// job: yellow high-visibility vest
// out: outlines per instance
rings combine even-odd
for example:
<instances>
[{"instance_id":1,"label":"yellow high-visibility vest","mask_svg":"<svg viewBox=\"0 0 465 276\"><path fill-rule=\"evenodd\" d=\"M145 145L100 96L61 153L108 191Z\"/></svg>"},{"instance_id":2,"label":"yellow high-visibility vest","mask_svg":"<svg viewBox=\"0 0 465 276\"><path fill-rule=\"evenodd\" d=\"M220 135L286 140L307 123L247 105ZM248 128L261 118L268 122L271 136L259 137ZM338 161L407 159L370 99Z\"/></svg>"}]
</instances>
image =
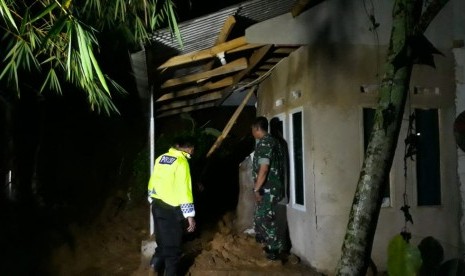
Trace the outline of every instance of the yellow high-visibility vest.
<instances>
[{"instance_id":1,"label":"yellow high-visibility vest","mask_svg":"<svg viewBox=\"0 0 465 276\"><path fill-rule=\"evenodd\" d=\"M152 174L149 181L148 188L149 196L155 198L159 199L172 206L176 207L182 204L186 204L193 203L193 199L191 178L189 164L184 152L171 147L168 152L160 156L156 159Z\"/></svg>"}]
</instances>

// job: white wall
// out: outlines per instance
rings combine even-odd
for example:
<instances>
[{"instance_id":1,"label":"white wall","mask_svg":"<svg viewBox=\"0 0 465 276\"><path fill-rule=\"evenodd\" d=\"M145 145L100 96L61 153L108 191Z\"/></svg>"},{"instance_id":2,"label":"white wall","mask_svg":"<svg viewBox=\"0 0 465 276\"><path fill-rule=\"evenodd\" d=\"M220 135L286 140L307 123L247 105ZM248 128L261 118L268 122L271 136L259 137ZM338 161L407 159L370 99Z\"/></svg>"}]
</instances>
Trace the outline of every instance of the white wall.
<instances>
[{"instance_id":1,"label":"white wall","mask_svg":"<svg viewBox=\"0 0 465 276\"><path fill-rule=\"evenodd\" d=\"M376 107L376 94L360 94L360 86L375 87L380 80L386 47L390 33L392 0L356 1L328 0L294 19L289 14L256 24L246 31L246 39L251 43L306 44L279 64L270 77L262 83L259 90L258 113L271 117L276 114L289 113L295 108L302 107L304 112L305 206L304 210L288 204L288 218L293 251L305 262L328 274L333 273L339 258L348 217L363 158L363 132L361 111L363 107ZM446 259L461 254L463 250L465 219L461 217L465 210L465 203L460 203L465 197L465 188L459 184L465 181L465 155L456 149L452 128L455 116L465 108L464 74L465 0L451 0L426 31L426 35L445 56L435 56L437 69L420 65L414 66L411 87L420 86L440 94L412 95L405 116L407 120L411 108L438 108L440 125L441 179L442 205L435 207L417 207L416 196L415 168L412 162L408 163L407 182L405 186L403 155L406 124L402 128L391 174L391 206L381 210L373 248L372 257L380 270L386 269L386 249L390 238L401 231L405 223L401 210L404 191L408 196L414 223L407 226L412 235L412 243L416 244L427 235L438 239L446 250ZM365 12L364 2L380 24L376 34L369 31L370 24ZM290 93L295 90L301 90L302 98L294 99ZM284 104L280 106L275 105L277 99L283 99Z\"/></svg>"},{"instance_id":2,"label":"white wall","mask_svg":"<svg viewBox=\"0 0 465 276\"><path fill-rule=\"evenodd\" d=\"M381 68L376 61L380 52L384 53L385 47L339 45L335 44L322 47L303 46L280 63L269 78L262 83L259 90L258 113L270 117L277 114L288 113L299 107L303 107L304 121L305 199L306 205L304 211L288 204L288 220L293 252L298 255L307 263L328 274L333 273L339 257L354 193L363 159L363 132L361 111L363 107L376 107L376 94L365 94L360 92L360 86L376 84ZM446 257L456 256L460 245L459 218L459 199L457 191L456 150L451 129L455 115L454 61L452 53L445 48L446 57L437 58L437 70L424 66L417 66L414 70L412 78L412 86L420 86L439 91L440 95L412 95L410 108L436 107L440 109L442 205L437 207L416 207L416 194L413 163L409 165L407 184L412 214L415 224L408 227L413 236L412 243L417 244L423 238L430 235L440 240L446 251ZM403 158L404 150L403 143L406 133L405 124L399 138L398 147L391 175L392 185L392 207L383 208L380 215L372 256L379 269L386 269L386 250L389 239L400 232L404 226L403 213L399 210L403 203L404 183ZM301 90L302 98L293 99L291 91ZM283 99L284 105L276 106L277 99Z\"/></svg>"}]
</instances>

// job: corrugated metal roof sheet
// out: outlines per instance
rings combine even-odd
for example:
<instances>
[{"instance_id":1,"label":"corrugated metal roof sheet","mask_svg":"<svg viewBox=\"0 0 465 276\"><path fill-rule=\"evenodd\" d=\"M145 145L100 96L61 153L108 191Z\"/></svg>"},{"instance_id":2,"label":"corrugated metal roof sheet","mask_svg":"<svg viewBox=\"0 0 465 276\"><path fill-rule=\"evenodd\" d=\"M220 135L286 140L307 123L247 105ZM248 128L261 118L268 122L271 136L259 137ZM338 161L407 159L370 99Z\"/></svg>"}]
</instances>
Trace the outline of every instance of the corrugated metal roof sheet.
<instances>
[{"instance_id":1,"label":"corrugated metal roof sheet","mask_svg":"<svg viewBox=\"0 0 465 276\"><path fill-rule=\"evenodd\" d=\"M255 22L260 22L289 12L293 6L298 1L294 0L251 0L226 8L214 13L191 20L179 23L179 29L182 37L184 48L182 49L176 39L168 28L156 31L153 35L152 40L178 50L180 54L188 53L209 48L213 46L221 30L226 19L231 15L239 16Z\"/></svg>"}]
</instances>

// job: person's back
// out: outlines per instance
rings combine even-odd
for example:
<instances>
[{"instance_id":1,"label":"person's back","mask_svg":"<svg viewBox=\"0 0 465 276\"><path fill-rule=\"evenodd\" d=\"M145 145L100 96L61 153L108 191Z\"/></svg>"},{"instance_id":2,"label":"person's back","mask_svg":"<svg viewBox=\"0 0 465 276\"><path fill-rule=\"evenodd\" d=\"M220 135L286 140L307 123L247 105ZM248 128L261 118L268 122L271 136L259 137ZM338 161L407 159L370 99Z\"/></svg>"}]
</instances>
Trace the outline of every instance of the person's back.
<instances>
[{"instance_id":1,"label":"person's back","mask_svg":"<svg viewBox=\"0 0 465 276\"><path fill-rule=\"evenodd\" d=\"M277 201L281 200L283 195L284 182L283 161L282 152L280 144L272 135L268 134L261 139L257 145L256 152L257 156L269 156L269 169L266 181L263 187L265 189L270 189L270 193L274 196ZM256 165L254 166L258 167L259 158L255 159Z\"/></svg>"},{"instance_id":2,"label":"person's back","mask_svg":"<svg viewBox=\"0 0 465 276\"><path fill-rule=\"evenodd\" d=\"M170 148L168 152L160 156L156 159L152 177L149 182L149 196L159 199L172 206L178 206L183 203L192 203L193 201L190 170L188 162L182 151L180 151L174 148Z\"/></svg>"},{"instance_id":3,"label":"person's back","mask_svg":"<svg viewBox=\"0 0 465 276\"><path fill-rule=\"evenodd\" d=\"M181 253L181 247L184 230L184 222L186 218L188 222L187 232L193 232L195 229L195 210L193 200L191 177L188 159L195 149L193 143L188 139L179 138L174 146L166 153L157 158L153 170L148 186L149 201L151 201L152 209L152 214L154 222L155 238L157 245L151 263L155 270L160 273L164 271L166 276L174 276L178 275L178 266Z\"/></svg>"}]
</instances>

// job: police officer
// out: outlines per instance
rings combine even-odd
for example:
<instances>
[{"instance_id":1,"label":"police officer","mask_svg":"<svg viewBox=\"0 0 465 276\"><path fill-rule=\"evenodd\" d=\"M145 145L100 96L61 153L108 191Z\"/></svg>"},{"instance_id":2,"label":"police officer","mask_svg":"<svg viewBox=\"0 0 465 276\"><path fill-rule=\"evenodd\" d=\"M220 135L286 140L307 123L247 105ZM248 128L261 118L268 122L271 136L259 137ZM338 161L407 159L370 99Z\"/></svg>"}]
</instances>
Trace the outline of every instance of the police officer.
<instances>
[{"instance_id":1,"label":"police officer","mask_svg":"<svg viewBox=\"0 0 465 276\"><path fill-rule=\"evenodd\" d=\"M253 157L253 171L254 187L253 191L255 195L256 205L254 216L254 225L257 241L262 242L265 246L266 257L271 260L277 260L280 252L283 248L283 243L278 235L276 219L276 210L278 202L282 199L284 186L284 170L283 161L279 157L279 142L268 133L268 120L264 117L257 117L252 124L252 134L256 140L255 151Z\"/></svg>"},{"instance_id":2,"label":"police officer","mask_svg":"<svg viewBox=\"0 0 465 276\"><path fill-rule=\"evenodd\" d=\"M152 174L148 186L148 191L154 223L155 238L157 245L151 263L155 270L162 275L163 268L166 276L171 276L178 275L178 268L181 252L182 238L186 219L187 221L187 232L193 232L196 226L192 187L190 170L188 160L194 152L194 143L192 138L188 137L179 137L175 142L174 146L170 148L168 152L160 156L156 159Z\"/></svg>"}]
</instances>

